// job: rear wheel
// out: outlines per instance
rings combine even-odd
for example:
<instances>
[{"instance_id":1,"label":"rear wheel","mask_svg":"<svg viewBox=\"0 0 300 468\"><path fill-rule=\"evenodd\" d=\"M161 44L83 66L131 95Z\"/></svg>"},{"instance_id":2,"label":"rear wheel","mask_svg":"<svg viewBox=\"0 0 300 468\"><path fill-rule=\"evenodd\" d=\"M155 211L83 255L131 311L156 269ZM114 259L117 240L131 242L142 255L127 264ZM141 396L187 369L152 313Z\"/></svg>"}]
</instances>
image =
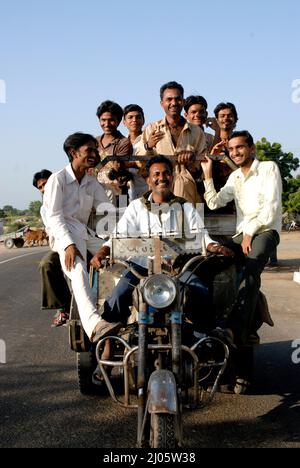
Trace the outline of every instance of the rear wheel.
<instances>
[{"instance_id":1,"label":"rear wheel","mask_svg":"<svg viewBox=\"0 0 300 468\"><path fill-rule=\"evenodd\" d=\"M22 238L18 238L14 240L14 243L17 248L22 248L24 244L24 239Z\"/></svg>"},{"instance_id":2,"label":"rear wheel","mask_svg":"<svg viewBox=\"0 0 300 468\"><path fill-rule=\"evenodd\" d=\"M5 247L9 249L13 248L14 244L15 246L14 239L10 238L9 238L7 239L6 239L4 243Z\"/></svg>"},{"instance_id":3,"label":"rear wheel","mask_svg":"<svg viewBox=\"0 0 300 468\"><path fill-rule=\"evenodd\" d=\"M77 352L77 360L78 380L79 388L81 393L85 395L91 395L96 393L97 386L92 382L93 373L97 366L97 362L94 350L86 352Z\"/></svg>"},{"instance_id":4,"label":"rear wheel","mask_svg":"<svg viewBox=\"0 0 300 468\"><path fill-rule=\"evenodd\" d=\"M151 416L150 441L151 448L176 448L176 418L174 414L162 413L152 413Z\"/></svg>"}]
</instances>

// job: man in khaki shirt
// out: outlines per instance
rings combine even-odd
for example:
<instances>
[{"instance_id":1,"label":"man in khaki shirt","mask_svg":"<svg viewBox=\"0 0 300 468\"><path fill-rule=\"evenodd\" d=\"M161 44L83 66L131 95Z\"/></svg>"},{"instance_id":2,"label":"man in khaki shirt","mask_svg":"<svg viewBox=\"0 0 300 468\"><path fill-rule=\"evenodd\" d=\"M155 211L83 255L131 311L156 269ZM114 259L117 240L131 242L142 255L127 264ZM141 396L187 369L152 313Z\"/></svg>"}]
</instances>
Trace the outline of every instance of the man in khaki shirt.
<instances>
[{"instance_id":1,"label":"man in khaki shirt","mask_svg":"<svg viewBox=\"0 0 300 468\"><path fill-rule=\"evenodd\" d=\"M177 163L175 167L173 193L195 204L199 199L196 184L192 174L196 166L200 162L194 162L194 156L204 156L206 149L206 141L204 133L198 126L189 123L181 116L184 100L184 90L181 85L174 81L164 84L160 89L160 103L166 114L164 118L158 121L149 124L143 132L141 140L136 150L136 155L154 155L158 154L166 156L177 155Z\"/></svg>"}]
</instances>

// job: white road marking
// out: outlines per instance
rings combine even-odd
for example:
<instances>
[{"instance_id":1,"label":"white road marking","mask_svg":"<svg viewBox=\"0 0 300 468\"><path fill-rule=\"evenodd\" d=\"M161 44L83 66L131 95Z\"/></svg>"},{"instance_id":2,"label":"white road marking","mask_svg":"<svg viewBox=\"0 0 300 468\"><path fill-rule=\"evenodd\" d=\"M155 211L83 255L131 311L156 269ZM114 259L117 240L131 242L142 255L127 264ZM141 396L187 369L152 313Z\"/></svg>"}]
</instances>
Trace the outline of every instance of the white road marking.
<instances>
[{"instance_id":1,"label":"white road marking","mask_svg":"<svg viewBox=\"0 0 300 468\"><path fill-rule=\"evenodd\" d=\"M34 252L28 253L14 257L3 261L0 261L0 265L14 260L20 258L28 256L33 255L40 253L40 251L38 252Z\"/></svg>"}]
</instances>

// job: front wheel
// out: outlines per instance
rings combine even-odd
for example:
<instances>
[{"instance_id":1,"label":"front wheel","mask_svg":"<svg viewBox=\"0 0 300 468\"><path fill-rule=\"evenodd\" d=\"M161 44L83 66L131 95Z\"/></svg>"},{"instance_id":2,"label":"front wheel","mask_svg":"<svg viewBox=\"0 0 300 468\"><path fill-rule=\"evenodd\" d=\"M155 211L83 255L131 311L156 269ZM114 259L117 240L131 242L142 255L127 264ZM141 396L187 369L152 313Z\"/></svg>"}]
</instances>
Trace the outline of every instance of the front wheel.
<instances>
[{"instance_id":1,"label":"front wheel","mask_svg":"<svg viewBox=\"0 0 300 468\"><path fill-rule=\"evenodd\" d=\"M176 417L174 414L164 413L151 413L150 434L150 444L151 448L176 448Z\"/></svg>"}]
</instances>

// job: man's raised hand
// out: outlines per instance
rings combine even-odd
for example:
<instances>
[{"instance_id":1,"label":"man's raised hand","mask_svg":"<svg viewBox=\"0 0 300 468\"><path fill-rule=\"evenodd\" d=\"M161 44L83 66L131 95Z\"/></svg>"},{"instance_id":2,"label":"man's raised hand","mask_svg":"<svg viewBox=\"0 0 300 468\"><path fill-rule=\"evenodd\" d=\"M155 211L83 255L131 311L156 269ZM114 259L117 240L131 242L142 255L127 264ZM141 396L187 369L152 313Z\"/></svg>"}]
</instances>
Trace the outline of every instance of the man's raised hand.
<instances>
[{"instance_id":1,"label":"man's raised hand","mask_svg":"<svg viewBox=\"0 0 300 468\"><path fill-rule=\"evenodd\" d=\"M205 157L204 155L205 160L201 161L201 165L205 179L209 179L212 178L212 165L213 165L212 161L209 157L205 155Z\"/></svg>"}]
</instances>

